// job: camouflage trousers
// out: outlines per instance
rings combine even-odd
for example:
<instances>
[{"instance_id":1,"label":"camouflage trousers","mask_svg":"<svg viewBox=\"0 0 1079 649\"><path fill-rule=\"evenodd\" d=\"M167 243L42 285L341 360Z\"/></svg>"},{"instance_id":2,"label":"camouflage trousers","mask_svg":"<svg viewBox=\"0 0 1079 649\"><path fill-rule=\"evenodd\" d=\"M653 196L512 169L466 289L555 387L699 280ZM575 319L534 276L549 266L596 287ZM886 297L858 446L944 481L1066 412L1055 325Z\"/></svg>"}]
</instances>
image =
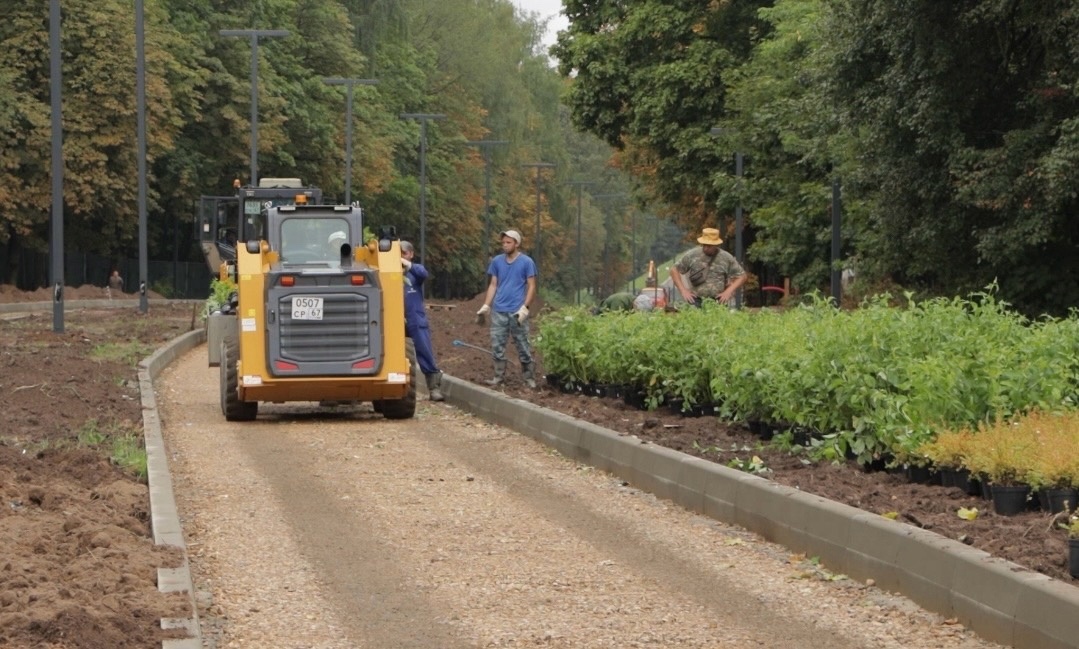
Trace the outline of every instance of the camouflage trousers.
<instances>
[{"instance_id":1,"label":"camouflage trousers","mask_svg":"<svg viewBox=\"0 0 1079 649\"><path fill-rule=\"evenodd\" d=\"M511 336L517 349L519 359L523 366L533 362L529 339L529 325L527 320L523 323L518 322L517 318L512 314L508 313L492 312L490 332L493 358L497 361L506 361L505 353L508 340Z\"/></svg>"}]
</instances>

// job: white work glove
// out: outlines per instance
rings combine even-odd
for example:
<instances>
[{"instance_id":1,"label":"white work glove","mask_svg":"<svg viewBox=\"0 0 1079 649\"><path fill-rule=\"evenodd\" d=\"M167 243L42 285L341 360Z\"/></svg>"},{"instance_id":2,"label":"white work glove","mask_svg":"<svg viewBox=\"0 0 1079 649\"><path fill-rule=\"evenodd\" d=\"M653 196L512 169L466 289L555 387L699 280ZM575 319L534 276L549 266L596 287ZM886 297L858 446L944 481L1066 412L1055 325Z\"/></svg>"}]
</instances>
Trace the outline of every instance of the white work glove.
<instances>
[{"instance_id":1,"label":"white work glove","mask_svg":"<svg viewBox=\"0 0 1079 649\"><path fill-rule=\"evenodd\" d=\"M490 307L484 303L476 314L476 323L479 325L484 325L486 322L486 314L490 311Z\"/></svg>"},{"instance_id":2,"label":"white work glove","mask_svg":"<svg viewBox=\"0 0 1079 649\"><path fill-rule=\"evenodd\" d=\"M490 310L490 307L486 304L485 304L481 306L481 308L477 311L476 315L483 315L487 314Z\"/></svg>"},{"instance_id":3,"label":"white work glove","mask_svg":"<svg viewBox=\"0 0 1079 649\"><path fill-rule=\"evenodd\" d=\"M529 314L529 310L526 306L522 305L520 309L514 314L517 319L519 323L523 323L527 318Z\"/></svg>"},{"instance_id":4,"label":"white work glove","mask_svg":"<svg viewBox=\"0 0 1079 649\"><path fill-rule=\"evenodd\" d=\"M410 270L412 266L412 262L406 259L401 258L401 262L402 266L405 271L406 271Z\"/></svg>"}]
</instances>

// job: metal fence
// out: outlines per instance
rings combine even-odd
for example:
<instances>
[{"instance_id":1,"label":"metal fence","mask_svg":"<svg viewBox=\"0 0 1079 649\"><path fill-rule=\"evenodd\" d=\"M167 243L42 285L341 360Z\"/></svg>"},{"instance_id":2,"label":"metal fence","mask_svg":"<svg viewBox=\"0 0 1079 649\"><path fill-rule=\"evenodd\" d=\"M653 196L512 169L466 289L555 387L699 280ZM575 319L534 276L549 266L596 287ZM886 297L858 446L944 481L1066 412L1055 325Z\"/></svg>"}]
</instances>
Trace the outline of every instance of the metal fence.
<instances>
[{"instance_id":1,"label":"metal fence","mask_svg":"<svg viewBox=\"0 0 1079 649\"><path fill-rule=\"evenodd\" d=\"M180 299L202 299L208 296L212 276L205 262L163 261L149 260L148 266L147 288L167 298ZM117 269L124 280L124 293L136 293L139 288L139 260L134 258L109 259L98 255L76 251L67 251L64 260L64 284L76 287L86 285L105 287L112 271ZM6 269L5 280L20 290L32 291L49 286L49 254L23 250L17 259L9 258L7 251L0 247L0 268Z\"/></svg>"}]
</instances>

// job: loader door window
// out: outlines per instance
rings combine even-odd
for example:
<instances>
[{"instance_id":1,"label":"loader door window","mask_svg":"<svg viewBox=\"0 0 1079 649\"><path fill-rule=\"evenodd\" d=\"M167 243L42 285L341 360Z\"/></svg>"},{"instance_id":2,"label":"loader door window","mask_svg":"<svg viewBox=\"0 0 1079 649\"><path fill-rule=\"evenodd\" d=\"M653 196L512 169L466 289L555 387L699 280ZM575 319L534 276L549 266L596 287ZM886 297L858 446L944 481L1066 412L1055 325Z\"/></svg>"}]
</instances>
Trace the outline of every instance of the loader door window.
<instances>
[{"instance_id":1,"label":"loader door window","mask_svg":"<svg viewBox=\"0 0 1079 649\"><path fill-rule=\"evenodd\" d=\"M264 216L262 210L262 201L258 199L245 199L243 202L243 217L244 225L242 237L244 241L265 239L264 224Z\"/></svg>"},{"instance_id":2,"label":"loader door window","mask_svg":"<svg viewBox=\"0 0 1079 649\"><path fill-rule=\"evenodd\" d=\"M343 242L351 243L352 239L347 219L329 217L327 218L301 218L285 219L281 225L281 243L280 247L282 260L286 263L299 264L315 264L335 266L340 264L340 247ZM344 233L345 239L338 237L339 233Z\"/></svg>"}]
</instances>

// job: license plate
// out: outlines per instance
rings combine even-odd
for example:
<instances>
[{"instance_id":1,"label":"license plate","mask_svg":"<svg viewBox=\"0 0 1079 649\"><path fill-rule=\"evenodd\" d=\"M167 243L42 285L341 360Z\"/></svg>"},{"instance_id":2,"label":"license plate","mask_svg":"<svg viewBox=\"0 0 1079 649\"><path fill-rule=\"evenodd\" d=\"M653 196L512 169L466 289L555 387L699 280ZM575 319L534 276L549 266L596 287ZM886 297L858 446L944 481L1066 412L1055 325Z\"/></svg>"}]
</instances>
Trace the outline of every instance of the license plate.
<instances>
[{"instance_id":1,"label":"license plate","mask_svg":"<svg viewBox=\"0 0 1079 649\"><path fill-rule=\"evenodd\" d=\"M323 320L323 298L319 297L295 296L292 299L292 319L297 320Z\"/></svg>"}]
</instances>

